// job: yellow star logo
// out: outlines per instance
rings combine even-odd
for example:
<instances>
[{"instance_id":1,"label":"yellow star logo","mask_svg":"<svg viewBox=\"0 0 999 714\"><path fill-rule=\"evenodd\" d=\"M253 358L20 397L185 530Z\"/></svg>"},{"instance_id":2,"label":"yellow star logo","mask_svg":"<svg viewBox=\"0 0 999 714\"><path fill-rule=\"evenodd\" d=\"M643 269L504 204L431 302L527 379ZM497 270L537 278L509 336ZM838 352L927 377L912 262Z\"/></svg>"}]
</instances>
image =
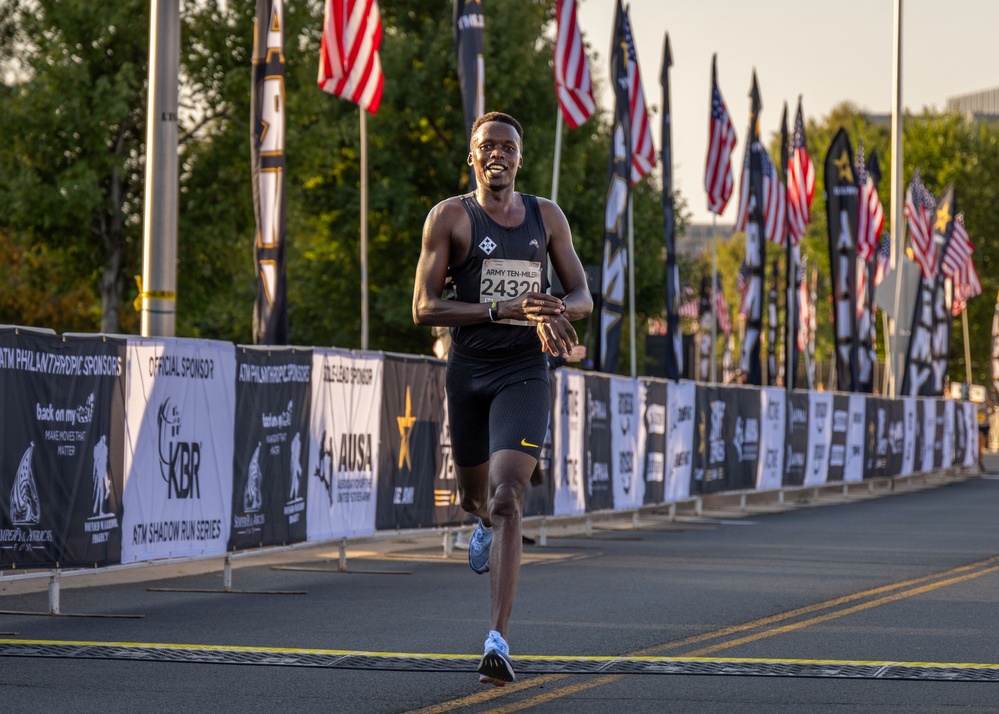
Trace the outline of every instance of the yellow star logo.
<instances>
[{"instance_id":1,"label":"yellow star logo","mask_svg":"<svg viewBox=\"0 0 999 714\"><path fill-rule=\"evenodd\" d=\"M838 171L838 178L852 183L854 180L852 170L849 159L845 150L844 150L840 158L834 161Z\"/></svg>"},{"instance_id":2,"label":"yellow star logo","mask_svg":"<svg viewBox=\"0 0 999 714\"><path fill-rule=\"evenodd\" d=\"M944 203L937 212L934 227L935 230L942 234L946 233L946 226L951 220L949 203Z\"/></svg>"},{"instance_id":3,"label":"yellow star logo","mask_svg":"<svg viewBox=\"0 0 999 714\"><path fill-rule=\"evenodd\" d=\"M414 425L417 420L411 413L411 396L410 387L407 385L405 401L405 415L397 417L397 420L401 438L398 467L401 471L404 463L410 470L412 469L409 445L409 439Z\"/></svg>"}]
</instances>

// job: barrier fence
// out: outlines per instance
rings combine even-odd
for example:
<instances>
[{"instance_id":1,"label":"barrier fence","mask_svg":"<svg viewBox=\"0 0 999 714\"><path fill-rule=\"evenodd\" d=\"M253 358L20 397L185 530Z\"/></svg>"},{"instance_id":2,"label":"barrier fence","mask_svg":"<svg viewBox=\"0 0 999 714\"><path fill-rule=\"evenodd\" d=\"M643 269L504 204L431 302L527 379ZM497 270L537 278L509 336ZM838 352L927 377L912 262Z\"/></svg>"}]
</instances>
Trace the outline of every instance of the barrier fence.
<instances>
[{"instance_id":1,"label":"barrier fence","mask_svg":"<svg viewBox=\"0 0 999 714\"><path fill-rule=\"evenodd\" d=\"M389 531L468 524L458 502L444 396L445 364L433 358L322 348L259 348L206 340L56 335L12 328L0 330L0 436L0 570L93 567L216 555L253 548L332 540ZM948 399L904 398L894 400L856 394L795 391L788 400L784 389L722 386L603 375L562 368L553 372L550 428L541 459L545 482L527 492L525 515L566 516L676 502L700 494L859 480L976 464L978 447L975 405Z\"/></svg>"}]
</instances>

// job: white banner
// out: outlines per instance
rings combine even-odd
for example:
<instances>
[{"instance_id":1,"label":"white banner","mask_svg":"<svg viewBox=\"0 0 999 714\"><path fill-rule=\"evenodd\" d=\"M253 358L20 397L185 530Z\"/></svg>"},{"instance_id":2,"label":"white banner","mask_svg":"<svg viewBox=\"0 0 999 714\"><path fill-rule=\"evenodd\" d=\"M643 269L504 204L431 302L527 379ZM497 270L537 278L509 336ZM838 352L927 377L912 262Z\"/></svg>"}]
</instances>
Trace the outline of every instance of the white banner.
<instances>
[{"instance_id":1,"label":"white banner","mask_svg":"<svg viewBox=\"0 0 999 714\"><path fill-rule=\"evenodd\" d=\"M696 384L690 381L681 381L675 384L670 383L668 387L667 402L666 484L664 501L668 503L688 498L690 494L690 487L692 463L692 450L695 420L694 420Z\"/></svg>"},{"instance_id":2,"label":"white banner","mask_svg":"<svg viewBox=\"0 0 999 714\"><path fill-rule=\"evenodd\" d=\"M902 397L904 442L902 462L899 475L905 476L913 473L916 461L917 409L917 401L911 397Z\"/></svg>"},{"instance_id":3,"label":"white banner","mask_svg":"<svg viewBox=\"0 0 999 714\"><path fill-rule=\"evenodd\" d=\"M942 451L942 461L941 468L945 469L949 468L953 465L955 448L954 442L955 436L955 401L951 399L943 399L944 413L942 435L943 442Z\"/></svg>"},{"instance_id":4,"label":"white banner","mask_svg":"<svg viewBox=\"0 0 999 714\"><path fill-rule=\"evenodd\" d=\"M920 466L920 471L927 473L934 470L934 455L936 435L936 401L931 398L925 398L920 400L922 404L922 444Z\"/></svg>"},{"instance_id":5,"label":"white banner","mask_svg":"<svg viewBox=\"0 0 999 714\"><path fill-rule=\"evenodd\" d=\"M166 339L129 339L127 348L122 563L161 558L221 554L226 550L231 520L235 394L235 352L233 344L202 340Z\"/></svg>"},{"instance_id":6,"label":"white banner","mask_svg":"<svg viewBox=\"0 0 999 714\"><path fill-rule=\"evenodd\" d=\"M563 368L555 371L557 407L554 432L554 459L555 489L553 509L554 515L577 515L585 512L585 489L583 481L583 403L585 391L584 375L577 371Z\"/></svg>"},{"instance_id":7,"label":"white banner","mask_svg":"<svg viewBox=\"0 0 999 714\"><path fill-rule=\"evenodd\" d=\"M613 482L613 506L615 510L625 510L640 507L644 502L645 486L639 466L642 462L642 455L638 453L638 436L640 417L638 406L638 380L619 376L610 376L611 450L613 462L612 472Z\"/></svg>"},{"instance_id":8,"label":"white banner","mask_svg":"<svg viewBox=\"0 0 999 714\"><path fill-rule=\"evenodd\" d=\"M760 390L760 433L759 454L756 485L757 489L777 489L782 486L786 433L785 417L786 403L786 391L779 387L765 387Z\"/></svg>"},{"instance_id":9,"label":"white banner","mask_svg":"<svg viewBox=\"0 0 999 714\"><path fill-rule=\"evenodd\" d=\"M307 511L307 539L311 541L370 534L375 531L375 521L382 398L383 358L381 354L356 354L346 350L315 349L313 353L312 378L312 411L310 427L309 477Z\"/></svg>"},{"instance_id":10,"label":"white banner","mask_svg":"<svg viewBox=\"0 0 999 714\"><path fill-rule=\"evenodd\" d=\"M964 412L966 445L964 455L964 461L963 466L968 467L976 465L979 454L979 433L977 419L977 404L970 402L963 402L963 408Z\"/></svg>"},{"instance_id":11,"label":"white banner","mask_svg":"<svg viewBox=\"0 0 999 714\"><path fill-rule=\"evenodd\" d=\"M808 486L821 485L827 482L833 424L833 394L826 392L811 392L809 402L809 432L804 485Z\"/></svg>"},{"instance_id":12,"label":"white banner","mask_svg":"<svg viewBox=\"0 0 999 714\"><path fill-rule=\"evenodd\" d=\"M843 476L843 481L863 481L864 467L864 450L866 415L866 397L861 394L849 394L849 419L847 429Z\"/></svg>"}]
</instances>

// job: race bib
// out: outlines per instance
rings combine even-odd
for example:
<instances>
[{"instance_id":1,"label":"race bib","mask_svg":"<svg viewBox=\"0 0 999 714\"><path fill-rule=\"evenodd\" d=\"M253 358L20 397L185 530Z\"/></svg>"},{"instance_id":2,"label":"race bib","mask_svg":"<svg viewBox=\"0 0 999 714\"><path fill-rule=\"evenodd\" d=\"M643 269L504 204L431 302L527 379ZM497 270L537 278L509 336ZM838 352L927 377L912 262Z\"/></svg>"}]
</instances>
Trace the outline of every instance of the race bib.
<instances>
[{"instance_id":1,"label":"race bib","mask_svg":"<svg viewBox=\"0 0 999 714\"><path fill-rule=\"evenodd\" d=\"M508 259L487 259L483 261L480 279L480 301L485 303L508 300L530 292L542 292L541 271L541 263ZM500 323L527 326L535 324L525 320L503 319Z\"/></svg>"}]
</instances>

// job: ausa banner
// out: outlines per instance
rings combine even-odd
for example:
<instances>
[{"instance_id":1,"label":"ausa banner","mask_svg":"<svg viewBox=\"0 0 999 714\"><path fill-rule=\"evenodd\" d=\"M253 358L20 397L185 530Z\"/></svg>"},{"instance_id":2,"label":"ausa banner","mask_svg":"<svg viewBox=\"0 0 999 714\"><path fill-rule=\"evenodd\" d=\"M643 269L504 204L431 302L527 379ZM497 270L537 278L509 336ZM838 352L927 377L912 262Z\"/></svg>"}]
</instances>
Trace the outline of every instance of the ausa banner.
<instances>
[{"instance_id":1,"label":"ausa banner","mask_svg":"<svg viewBox=\"0 0 999 714\"><path fill-rule=\"evenodd\" d=\"M202 340L153 338L127 340L127 394L125 414L124 497L122 563L161 558L220 554L226 551L231 521L235 392L235 357L233 344Z\"/></svg>"},{"instance_id":2,"label":"ausa banner","mask_svg":"<svg viewBox=\"0 0 999 714\"><path fill-rule=\"evenodd\" d=\"M124 342L99 338L64 338L13 330L0 333L0 392L5 396L0 420L0 567L97 566L119 563L121 550L123 421L124 405Z\"/></svg>"},{"instance_id":3,"label":"ausa banner","mask_svg":"<svg viewBox=\"0 0 999 714\"><path fill-rule=\"evenodd\" d=\"M379 474L376 525L377 530L424 527L468 521L468 516L461 510L452 468L447 467L451 457L447 418L444 401L446 364L433 358L386 355L384 359L381 429L382 441L379 454Z\"/></svg>"},{"instance_id":4,"label":"ausa banner","mask_svg":"<svg viewBox=\"0 0 999 714\"><path fill-rule=\"evenodd\" d=\"M308 349L268 349L241 347L236 351L235 426L232 507L232 518L229 547L235 549L300 542L306 539L306 516L309 420L311 398L310 379L312 367L312 351Z\"/></svg>"},{"instance_id":5,"label":"ausa banner","mask_svg":"<svg viewBox=\"0 0 999 714\"><path fill-rule=\"evenodd\" d=\"M374 533L378 482L379 446L381 439L381 400L383 369L383 355L377 354L353 353L347 350L315 349L312 356L312 402L310 430L307 523L308 540L318 540Z\"/></svg>"}]
</instances>

